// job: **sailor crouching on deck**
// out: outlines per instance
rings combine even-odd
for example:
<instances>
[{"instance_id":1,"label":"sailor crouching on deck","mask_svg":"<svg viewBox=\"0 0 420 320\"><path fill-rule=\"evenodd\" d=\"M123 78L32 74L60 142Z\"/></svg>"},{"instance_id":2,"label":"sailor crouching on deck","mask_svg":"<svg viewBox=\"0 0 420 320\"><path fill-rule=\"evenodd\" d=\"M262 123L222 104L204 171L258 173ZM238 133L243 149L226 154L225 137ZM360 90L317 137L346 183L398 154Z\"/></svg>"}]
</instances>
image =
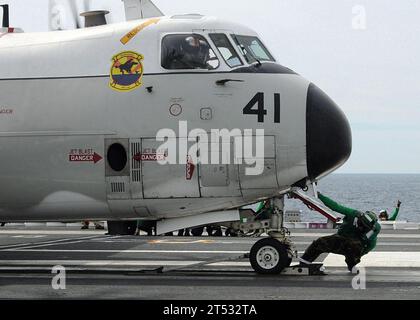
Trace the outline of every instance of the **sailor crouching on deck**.
<instances>
[{"instance_id":1,"label":"sailor crouching on deck","mask_svg":"<svg viewBox=\"0 0 420 320\"><path fill-rule=\"evenodd\" d=\"M323 195L319 192L318 197L328 208L345 216L342 224L339 228L337 234L332 235L319 238L311 244L300 259L301 265L306 265L310 264L318 258L323 253L331 253L344 255L349 271L352 271L355 266L360 263L361 257L371 251L376 247L377 237L381 228L375 213L368 211L364 213L360 211L343 206Z\"/></svg>"}]
</instances>

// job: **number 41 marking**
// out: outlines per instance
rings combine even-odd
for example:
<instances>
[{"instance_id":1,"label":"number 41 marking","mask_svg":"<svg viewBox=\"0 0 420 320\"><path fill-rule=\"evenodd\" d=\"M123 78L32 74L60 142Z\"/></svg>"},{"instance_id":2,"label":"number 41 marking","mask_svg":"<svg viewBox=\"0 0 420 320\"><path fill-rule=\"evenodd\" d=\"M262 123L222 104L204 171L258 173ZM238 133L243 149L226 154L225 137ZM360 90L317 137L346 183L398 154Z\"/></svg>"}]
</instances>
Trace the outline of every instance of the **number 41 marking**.
<instances>
[{"instance_id":1,"label":"number 41 marking","mask_svg":"<svg viewBox=\"0 0 420 320\"><path fill-rule=\"evenodd\" d=\"M263 123L264 119L267 114L267 111L264 106L264 93L259 92L250 101L243 110L243 114L252 115L258 115L258 122ZM280 123L280 111L281 109L280 94L275 92L274 97L274 123ZM256 108L253 107L256 106Z\"/></svg>"}]
</instances>

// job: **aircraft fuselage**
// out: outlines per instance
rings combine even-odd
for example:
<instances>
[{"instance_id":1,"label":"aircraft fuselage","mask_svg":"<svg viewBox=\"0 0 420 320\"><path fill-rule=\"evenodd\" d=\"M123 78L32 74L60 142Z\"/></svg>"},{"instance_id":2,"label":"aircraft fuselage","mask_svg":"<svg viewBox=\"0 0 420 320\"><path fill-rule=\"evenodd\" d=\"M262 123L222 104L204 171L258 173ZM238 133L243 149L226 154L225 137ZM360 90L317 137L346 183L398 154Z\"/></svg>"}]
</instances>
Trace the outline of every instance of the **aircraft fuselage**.
<instances>
[{"instance_id":1,"label":"aircraft fuselage","mask_svg":"<svg viewBox=\"0 0 420 320\"><path fill-rule=\"evenodd\" d=\"M336 108L326 101L326 117L308 112L309 107L315 110L325 99L309 81L275 62L249 63L242 57L240 66L231 69L208 35L222 32L232 40L231 35L258 36L246 27L211 18L165 18L132 22L72 31L34 34L8 34L0 38L0 221L59 220L141 218L157 219L184 216L237 207L287 192L293 184L306 179L313 180L332 171L344 163L350 154L351 144L347 120L335 109L333 118L329 120L328 108ZM250 130L264 129L264 154L256 156L264 158L264 171L258 175L246 175L247 164L201 164L187 163L162 165L158 163L160 141L156 141L157 132L164 127L175 132L177 145L187 138L179 124L185 123L190 131L197 128L209 133L213 129ZM169 70L162 67L162 39L169 34L198 34L206 39L220 62L214 70L188 69ZM315 146L329 143L336 135L345 146L337 155L333 144L325 157L307 145L309 138ZM337 135L322 131L325 126L340 131ZM250 112L261 107L257 115ZM330 121L338 121L339 125L330 125ZM312 102L308 103L308 96L313 96Z\"/></svg>"}]
</instances>

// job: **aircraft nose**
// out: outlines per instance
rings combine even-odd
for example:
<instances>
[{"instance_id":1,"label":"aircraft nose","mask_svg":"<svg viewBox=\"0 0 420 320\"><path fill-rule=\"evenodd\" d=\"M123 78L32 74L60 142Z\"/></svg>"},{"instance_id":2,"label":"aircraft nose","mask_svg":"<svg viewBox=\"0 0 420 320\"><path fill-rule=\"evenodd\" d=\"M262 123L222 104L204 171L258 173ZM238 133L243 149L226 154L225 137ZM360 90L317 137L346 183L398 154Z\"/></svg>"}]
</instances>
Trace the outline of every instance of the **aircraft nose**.
<instances>
[{"instance_id":1,"label":"aircraft nose","mask_svg":"<svg viewBox=\"0 0 420 320\"><path fill-rule=\"evenodd\" d=\"M352 148L352 137L350 125L345 115L333 100L314 84L310 84L308 91L307 102L307 113L306 120L307 132L306 136L307 142L307 164L308 176L312 182L330 173L340 167L347 161L351 154Z\"/></svg>"}]
</instances>

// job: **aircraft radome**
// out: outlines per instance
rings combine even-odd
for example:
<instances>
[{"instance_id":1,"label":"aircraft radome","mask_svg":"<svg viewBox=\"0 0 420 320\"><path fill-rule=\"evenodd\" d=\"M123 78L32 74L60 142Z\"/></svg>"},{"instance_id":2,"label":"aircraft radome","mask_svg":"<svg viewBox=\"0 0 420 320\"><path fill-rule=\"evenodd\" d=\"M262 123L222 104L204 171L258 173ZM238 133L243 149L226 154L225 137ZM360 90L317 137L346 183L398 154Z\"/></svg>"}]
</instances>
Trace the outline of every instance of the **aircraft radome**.
<instances>
[{"instance_id":1,"label":"aircraft radome","mask_svg":"<svg viewBox=\"0 0 420 320\"><path fill-rule=\"evenodd\" d=\"M277 273L290 263L289 245L283 243L285 237L282 226L283 198L293 188L304 188L340 167L349 158L351 151L351 130L346 117L336 104L317 86L278 62L257 33L245 26L232 22L195 14L168 16L160 16L158 11L148 0L149 15L144 19L132 12L135 1L129 1L131 6L126 9L132 20L117 24L93 26L96 21L104 21L101 11L86 13L89 28L58 32L26 33L8 26L6 17L0 41L0 221L58 221L147 219L156 221L159 235L174 230L213 223L240 220L240 207L270 198L277 209L270 219L270 237L259 241L251 251L251 262L255 270L261 273Z\"/></svg>"}]
</instances>

